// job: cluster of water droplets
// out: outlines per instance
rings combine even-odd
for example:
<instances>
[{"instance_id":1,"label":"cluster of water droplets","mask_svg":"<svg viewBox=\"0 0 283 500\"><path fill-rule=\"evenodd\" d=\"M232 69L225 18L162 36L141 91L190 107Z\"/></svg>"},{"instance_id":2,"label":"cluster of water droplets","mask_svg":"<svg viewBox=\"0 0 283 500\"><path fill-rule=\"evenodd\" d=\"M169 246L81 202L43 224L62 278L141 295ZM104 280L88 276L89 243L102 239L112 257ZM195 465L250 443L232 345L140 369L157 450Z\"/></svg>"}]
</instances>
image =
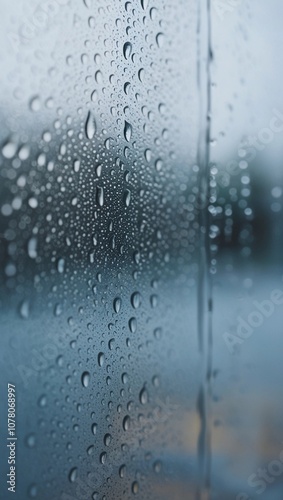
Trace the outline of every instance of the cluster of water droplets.
<instances>
[{"instance_id":1,"label":"cluster of water droplets","mask_svg":"<svg viewBox=\"0 0 283 500\"><path fill-rule=\"evenodd\" d=\"M185 132L179 130L175 107L178 101L175 86L183 88L182 76L175 71L178 52L172 45L169 34L174 8L161 1L146 0L109 3L81 0L80 5L71 7L68 12L70 24L45 62L35 50L32 69L33 80L28 87L21 83L21 67L13 91L23 115L3 117L5 124L1 145L2 196L0 205L4 284L21 325L25 346L19 355L20 377L35 390L27 398L29 411L33 408L33 416L25 432L24 443L29 457L38 469L27 490L30 498L49 498L71 493L84 486L90 498L108 498L114 490L122 497L149 498L152 478L163 473L163 436L171 420L159 398L166 398L167 388L160 375L172 354L172 337L166 322L172 300L163 285L178 272L182 284L193 261L197 243L198 217L188 186L197 185L197 173L189 170L187 154L177 148ZM42 461L38 458L42 449L47 450ZM164 74L170 86L164 85Z\"/></svg>"}]
</instances>

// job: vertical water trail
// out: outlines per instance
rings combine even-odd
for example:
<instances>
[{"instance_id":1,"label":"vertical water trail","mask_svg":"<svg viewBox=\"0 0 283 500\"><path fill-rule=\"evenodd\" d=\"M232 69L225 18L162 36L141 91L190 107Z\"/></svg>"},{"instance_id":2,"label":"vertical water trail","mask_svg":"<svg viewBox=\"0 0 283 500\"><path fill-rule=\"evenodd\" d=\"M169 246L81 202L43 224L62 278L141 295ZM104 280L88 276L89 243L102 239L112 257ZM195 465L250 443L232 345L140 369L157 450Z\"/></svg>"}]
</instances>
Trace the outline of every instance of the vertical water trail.
<instances>
[{"instance_id":1,"label":"vertical water trail","mask_svg":"<svg viewBox=\"0 0 283 500\"><path fill-rule=\"evenodd\" d=\"M209 217L209 189L210 169L209 165L211 118L211 63L212 59L211 40L211 9L210 0L199 0L198 9L198 26L197 30L198 44L198 58L197 77L199 101L199 133L197 162L199 167L199 201L198 205L199 213L199 268L198 291L198 339L201 362L200 386L197 403L197 407L200 423L200 428L198 440L199 482L197 494L197 500L210 500L210 469L211 441L209 406L211 398L212 345L212 291L210 271Z\"/></svg>"}]
</instances>

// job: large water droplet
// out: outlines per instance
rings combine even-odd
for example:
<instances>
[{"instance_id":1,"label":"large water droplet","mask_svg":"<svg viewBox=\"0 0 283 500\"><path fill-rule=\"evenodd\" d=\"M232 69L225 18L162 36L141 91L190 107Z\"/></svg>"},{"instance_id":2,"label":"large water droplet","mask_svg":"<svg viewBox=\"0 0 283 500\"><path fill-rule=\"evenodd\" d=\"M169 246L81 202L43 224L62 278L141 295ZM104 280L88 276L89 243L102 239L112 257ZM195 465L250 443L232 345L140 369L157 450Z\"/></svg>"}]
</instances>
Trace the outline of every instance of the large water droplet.
<instances>
[{"instance_id":1,"label":"large water droplet","mask_svg":"<svg viewBox=\"0 0 283 500\"><path fill-rule=\"evenodd\" d=\"M104 191L103 187L101 187L97 186L96 191L96 199L97 203L101 208L104 204Z\"/></svg>"},{"instance_id":2,"label":"large water droplet","mask_svg":"<svg viewBox=\"0 0 283 500\"><path fill-rule=\"evenodd\" d=\"M138 72L138 77L141 83L143 82L145 74L144 68L141 68Z\"/></svg>"},{"instance_id":3,"label":"large water droplet","mask_svg":"<svg viewBox=\"0 0 283 500\"><path fill-rule=\"evenodd\" d=\"M132 135L132 127L130 123L126 121L125 120L124 131L124 136L127 142L130 142Z\"/></svg>"},{"instance_id":4,"label":"large water droplet","mask_svg":"<svg viewBox=\"0 0 283 500\"><path fill-rule=\"evenodd\" d=\"M86 371L82 374L81 380L83 387L87 388L89 386L90 378L90 373Z\"/></svg>"},{"instance_id":5,"label":"large water droplet","mask_svg":"<svg viewBox=\"0 0 283 500\"><path fill-rule=\"evenodd\" d=\"M145 10L146 10L148 6L149 2L149 0L141 0L141 5L144 11Z\"/></svg>"},{"instance_id":6,"label":"large water droplet","mask_svg":"<svg viewBox=\"0 0 283 500\"><path fill-rule=\"evenodd\" d=\"M95 447L94 449L94 445L90 445L87 449L87 453L88 455L92 455L94 451Z\"/></svg>"},{"instance_id":7,"label":"large water droplet","mask_svg":"<svg viewBox=\"0 0 283 500\"><path fill-rule=\"evenodd\" d=\"M104 365L105 357L104 353L102 352L101 351L98 355L98 363L101 368Z\"/></svg>"},{"instance_id":8,"label":"large water droplet","mask_svg":"<svg viewBox=\"0 0 283 500\"><path fill-rule=\"evenodd\" d=\"M37 239L36 237L32 237L28 242L28 254L30 258L35 259L37 256Z\"/></svg>"},{"instance_id":9,"label":"large water droplet","mask_svg":"<svg viewBox=\"0 0 283 500\"><path fill-rule=\"evenodd\" d=\"M137 494L139 491L139 485L137 481L134 481L132 485L132 490L133 494Z\"/></svg>"},{"instance_id":10,"label":"large water droplet","mask_svg":"<svg viewBox=\"0 0 283 500\"><path fill-rule=\"evenodd\" d=\"M123 420L123 429L126 431L128 431L130 427L130 418L129 416L125 416Z\"/></svg>"},{"instance_id":11,"label":"large water droplet","mask_svg":"<svg viewBox=\"0 0 283 500\"><path fill-rule=\"evenodd\" d=\"M151 151L150 149L146 149L144 153L146 161L149 162L150 162L151 158Z\"/></svg>"},{"instance_id":12,"label":"large water droplet","mask_svg":"<svg viewBox=\"0 0 283 500\"><path fill-rule=\"evenodd\" d=\"M126 207L129 207L131 199L131 191L127 189L126 191L125 189L124 196L124 203Z\"/></svg>"},{"instance_id":13,"label":"large water droplet","mask_svg":"<svg viewBox=\"0 0 283 500\"><path fill-rule=\"evenodd\" d=\"M31 111L36 112L40 110L41 106L41 104L39 96L38 95L33 97L32 97L30 101L30 107Z\"/></svg>"},{"instance_id":14,"label":"large water droplet","mask_svg":"<svg viewBox=\"0 0 283 500\"><path fill-rule=\"evenodd\" d=\"M155 167L158 172L162 169L163 163L161 159L157 159L155 163Z\"/></svg>"},{"instance_id":15,"label":"large water droplet","mask_svg":"<svg viewBox=\"0 0 283 500\"><path fill-rule=\"evenodd\" d=\"M109 434L105 434L104 438L104 442L105 446L109 446L111 442L112 438L113 437Z\"/></svg>"},{"instance_id":16,"label":"large water droplet","mask_svg":"<svg viewBox=\"0 0 283 500\"><path fill-rule=\"evenodd\" d=\"M126 474L126 466L123 464L119 469L119 476L122 478L124 478Z\"/></svg>"},{"instance_id":17,"label":"large water droplet","mask_svg":"<svg viewBox=\"0 0 283 500\"><path fill-rule=\"evenodd\" d=\"M9 140L10 141L6 141L2 147L2 153L5 158L10 159L16 154L17 149L17 145L13 142Z\"/></svg>"},{"instance_id":18,"label":"large water droplet","mask_svg":"<svg viewBox=\"0 0 283 500\"><path fill-rule=\"evenodd\" d=\"M128 95L130 88L130 82L126 82L124 85L124 91L126 95Z\"/></svg>"},{"instance_id":19,"label":"large water droplet","mask_svg":"<svg viewBox=\"0 0 283 500\"><path fill-rule=\"evenodd\" d=\"M92 112L89 111L86 121L85 126L85 131L86 135L89 140L93 139L94 136L96 132L96 122L92 113Z\"/></svg>"},{"instance_id":20,"label":"large water droplet","mask_svg":"<svg viewBox=\"0 0 283 500\"><path fill-rule=\"evenodd\" d=\"M140 306L141 302L141 296L139 292L134 292L131 297L131 303L134 309L136 309Z\"/></svg>"},{"instance_id":21,"label":"large water droplet","mask_svg":"<svg viewBox=\"0 0 283 500\"><path fill-rule=\"evenodd\" d=\"M164 41L165 37L163 33L158 33L156 37L156 42L158 47L160 48L164 45Z\"/></svg>"},{"instance_id":22,"label":"large water droplet","mask_svg":"<svg viewBox=\"0 0 283 500\"><path fill-rule=\"evenodd\" d=\"M97 177L101 177L102 169L102 164L100 164L96 166L96 173Z\"/></svg>"},{"instance_id":23,"label":"large water droplet","mask_svg":"<svg viewBox=\"0 0 283 500\"><path fill-rule=\"evenodd\" d=\"M98 98L98 95L97 90L94 90L91 95L91 100L94 102L96 102Z\"/></svg>"},{"instance_id":24,"label":"large water droplet","mask_svg":"<svg viewBox=\"0 0 283 500\"><path fill-rule=\"evenodd\" d=\"M130 42L126 42L123 47L123 52L125 59L127 59L131 56L132 48L132 44Z\"/></svg>"},{"instance_id":25,"label":"large water droplet","mask_svg":"<svg viewBox=\"0 0 283 500\"><path fill-rule=\"evenodd\" d=\"M79 468L75 467L71 469L69 473L69 480L72 484L73 483L76 481L78 473L78 469Z\"/></svg>"},{"instance_id":26,"label":"large water droplet","mask_svg":"<svg viewBox=\"0 0 283 500\"><path fill-rule=\"evenodd\" d=\"M133 318L130 318L129 322L129 326L131 333L135 333L137 328L137 321L135 317L131 317Z\"/></svg>"},{"instance_id":27,"label":"large water droplet","mask_svg":"<svg viewBox=\"0 0 283 500\"><path fill-rule=\"evenodd\" d=\"M79 172L80 168L80 160L76 159L75 158L73 165L74 170L76 173Z\"/></svg>"},{"instance_id":28,"label":"large water droplet","mask_svg":"<svg viewBox=\"0 0 283 500\"><path fill-rule=\"evenodd\" d=\"M38 200L34 197L30 197L28 200L28 203L30 207L34 209L37 208L38 204Z\"/></svg>"},{"instance_id":29,"label":"large water droplet","mask_svg":"<svg viewBox=\"0 0 283 500\"><path fill-rule=\"evenodd\" d=\"M57 269L59 273L63 273L64 272L65 264L65 260L63 258L59 258L57 264Z\"/></svg>"},{"instance_id":30,"label":"large water droplet","mask_svg":"<svg viewBox=\"0 0 283 500\"><path fill-rule=\"evenodd\" d=\"M122 304L121 298L118 297L114 299L113 308L114 306L114 311L118 314L121 308L121 304Z\"/></svg>"},{"instance_id":31,"label":"large water droplet","mask_svg":"<svg viewBox=\"0 0 283 500\"><path fill-rule=\"evenodd\" d=\"M27 159L29 157L30 153L30 148L27 144L23 144L25 145L22 145L18 152L18 154L19 158L23 161Z\"/></svg>"},{"instance_id":32,"label":"large water droplet","mask_svg":"<svg viewBox=\"0 0 283 500\"><path fill-rule=\"evenodd\" d=\"M102 84L103 80L103 76L101 71L99 70L97 71L96 71L95 75L95 79L98 84Z\"/></svg>"},{"instance_id":33,"label":"large water droplet","mask_svg":"<svg viewBox=\"0 0 283 500\"><path fill-rule=\"evenodd\" d=\"M20 315L23 319L27 319L29 318L30 310L30 305L28 300L23 300L21 304L19 309Z\"/></svg>"},{"instance_id":34,"label":"large water droplet","mask_svg":"<svg viewBox=\"0 0 283 500\"><path fill-rule=\"evenodd\" d=\"M54 310L54 315L57 317L61 315L63 311L62 306L62 305L58 303L58 304L55 305Z\"/></svg>"},{"instance_id":35,"label":"large water droplet","mask_svg":"<svg viewBox=\"0 0 283 500\"><path fill-rule=\"evenodd\" d=\"M148 401L148 394L145 387L140 391L140 393L139 397L141 404L145 405Z\"/></svg>"}]
</instances>

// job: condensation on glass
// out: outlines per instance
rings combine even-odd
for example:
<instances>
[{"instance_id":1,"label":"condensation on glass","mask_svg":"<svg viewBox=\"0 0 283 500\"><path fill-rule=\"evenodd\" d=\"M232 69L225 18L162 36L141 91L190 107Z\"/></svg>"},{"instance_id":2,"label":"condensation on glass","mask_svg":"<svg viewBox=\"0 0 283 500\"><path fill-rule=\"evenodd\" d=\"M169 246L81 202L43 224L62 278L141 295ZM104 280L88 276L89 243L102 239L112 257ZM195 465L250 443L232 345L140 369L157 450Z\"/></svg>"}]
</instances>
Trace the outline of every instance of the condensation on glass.
<instances>
[{"instance_id":1,"label":"condensation on glass","mask_svg":"<svg viewBox=\"0 0 283 500\"><path fill-rule=\"evenodd\" d=\"M197 3L148 1L53 0L40 3L20 1L15 5L2 4L1 62L3 67L1 89L1 257L2 264L1 307L2 313L1 358L3 379L17 385L18 469L16 498L66 499L178 498L194 497L197 473L196 452L198 418L195 407L198 376L196 305L197 262L196 249L198 222L193 206L197 183L196 153L198 132L198 109L196 72L197 58Z\"/></svg>"},{"instance_id":2,"label":"condensation on glass","mask_svg":"<svg viewBox=\"0 0 283 500\"><path fill-rule=\"evenodd\" d=\"M1 330L1 423L6 422L6 383L16 384L17 404L17 500L117 500L137 498L143 500L250 500L262 489L264 500L277 500L282 490L282 403L280 397L282 373L281 290L282 286L282 116L279 48L281 4L276 0L268 8L266 2L206 0L42 0L21 0L9 4L1 2L0 186ZM1 470L0 498L9 499L5 482L8 468L4 447L4 466ZM269 483L258 476L260 467L269 469ZM1 443L6 443L6 425L0 425ZM267 14L274 21L274 31L266 25Z\"/></svg>"}]
</instances>

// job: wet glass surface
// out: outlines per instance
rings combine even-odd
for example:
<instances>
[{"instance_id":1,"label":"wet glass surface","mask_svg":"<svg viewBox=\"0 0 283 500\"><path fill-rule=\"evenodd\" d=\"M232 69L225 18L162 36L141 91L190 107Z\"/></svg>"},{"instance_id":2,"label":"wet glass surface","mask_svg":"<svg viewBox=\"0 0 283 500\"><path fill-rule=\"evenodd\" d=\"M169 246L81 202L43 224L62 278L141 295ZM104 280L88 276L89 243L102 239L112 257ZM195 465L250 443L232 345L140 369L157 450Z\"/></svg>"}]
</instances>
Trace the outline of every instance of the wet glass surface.
<instances>
[{"instance_id":1,"label":"wet glass surface","mask_svg":"<svg viewBox=\"0 0 283 500\"><path fill-rule=\"evenodd\" d=\"M0 496L5 500L14 495L6 482L11 451L6 445L16 441L16 500L118 500L135 498L143 500L250 500L262 495L263 500L280 500L283 491L282 380L282 309L283 299L282 238L282 152L283 112L281 82L281 2L248 1L146 0L124 1L82 0L18 1L16 5L2 2L0 131L1 387L0 431L2 447ZM7 422L8 406L7 384L11 384L10 395L10 422Z\"/></svg>"}]
</instances>

